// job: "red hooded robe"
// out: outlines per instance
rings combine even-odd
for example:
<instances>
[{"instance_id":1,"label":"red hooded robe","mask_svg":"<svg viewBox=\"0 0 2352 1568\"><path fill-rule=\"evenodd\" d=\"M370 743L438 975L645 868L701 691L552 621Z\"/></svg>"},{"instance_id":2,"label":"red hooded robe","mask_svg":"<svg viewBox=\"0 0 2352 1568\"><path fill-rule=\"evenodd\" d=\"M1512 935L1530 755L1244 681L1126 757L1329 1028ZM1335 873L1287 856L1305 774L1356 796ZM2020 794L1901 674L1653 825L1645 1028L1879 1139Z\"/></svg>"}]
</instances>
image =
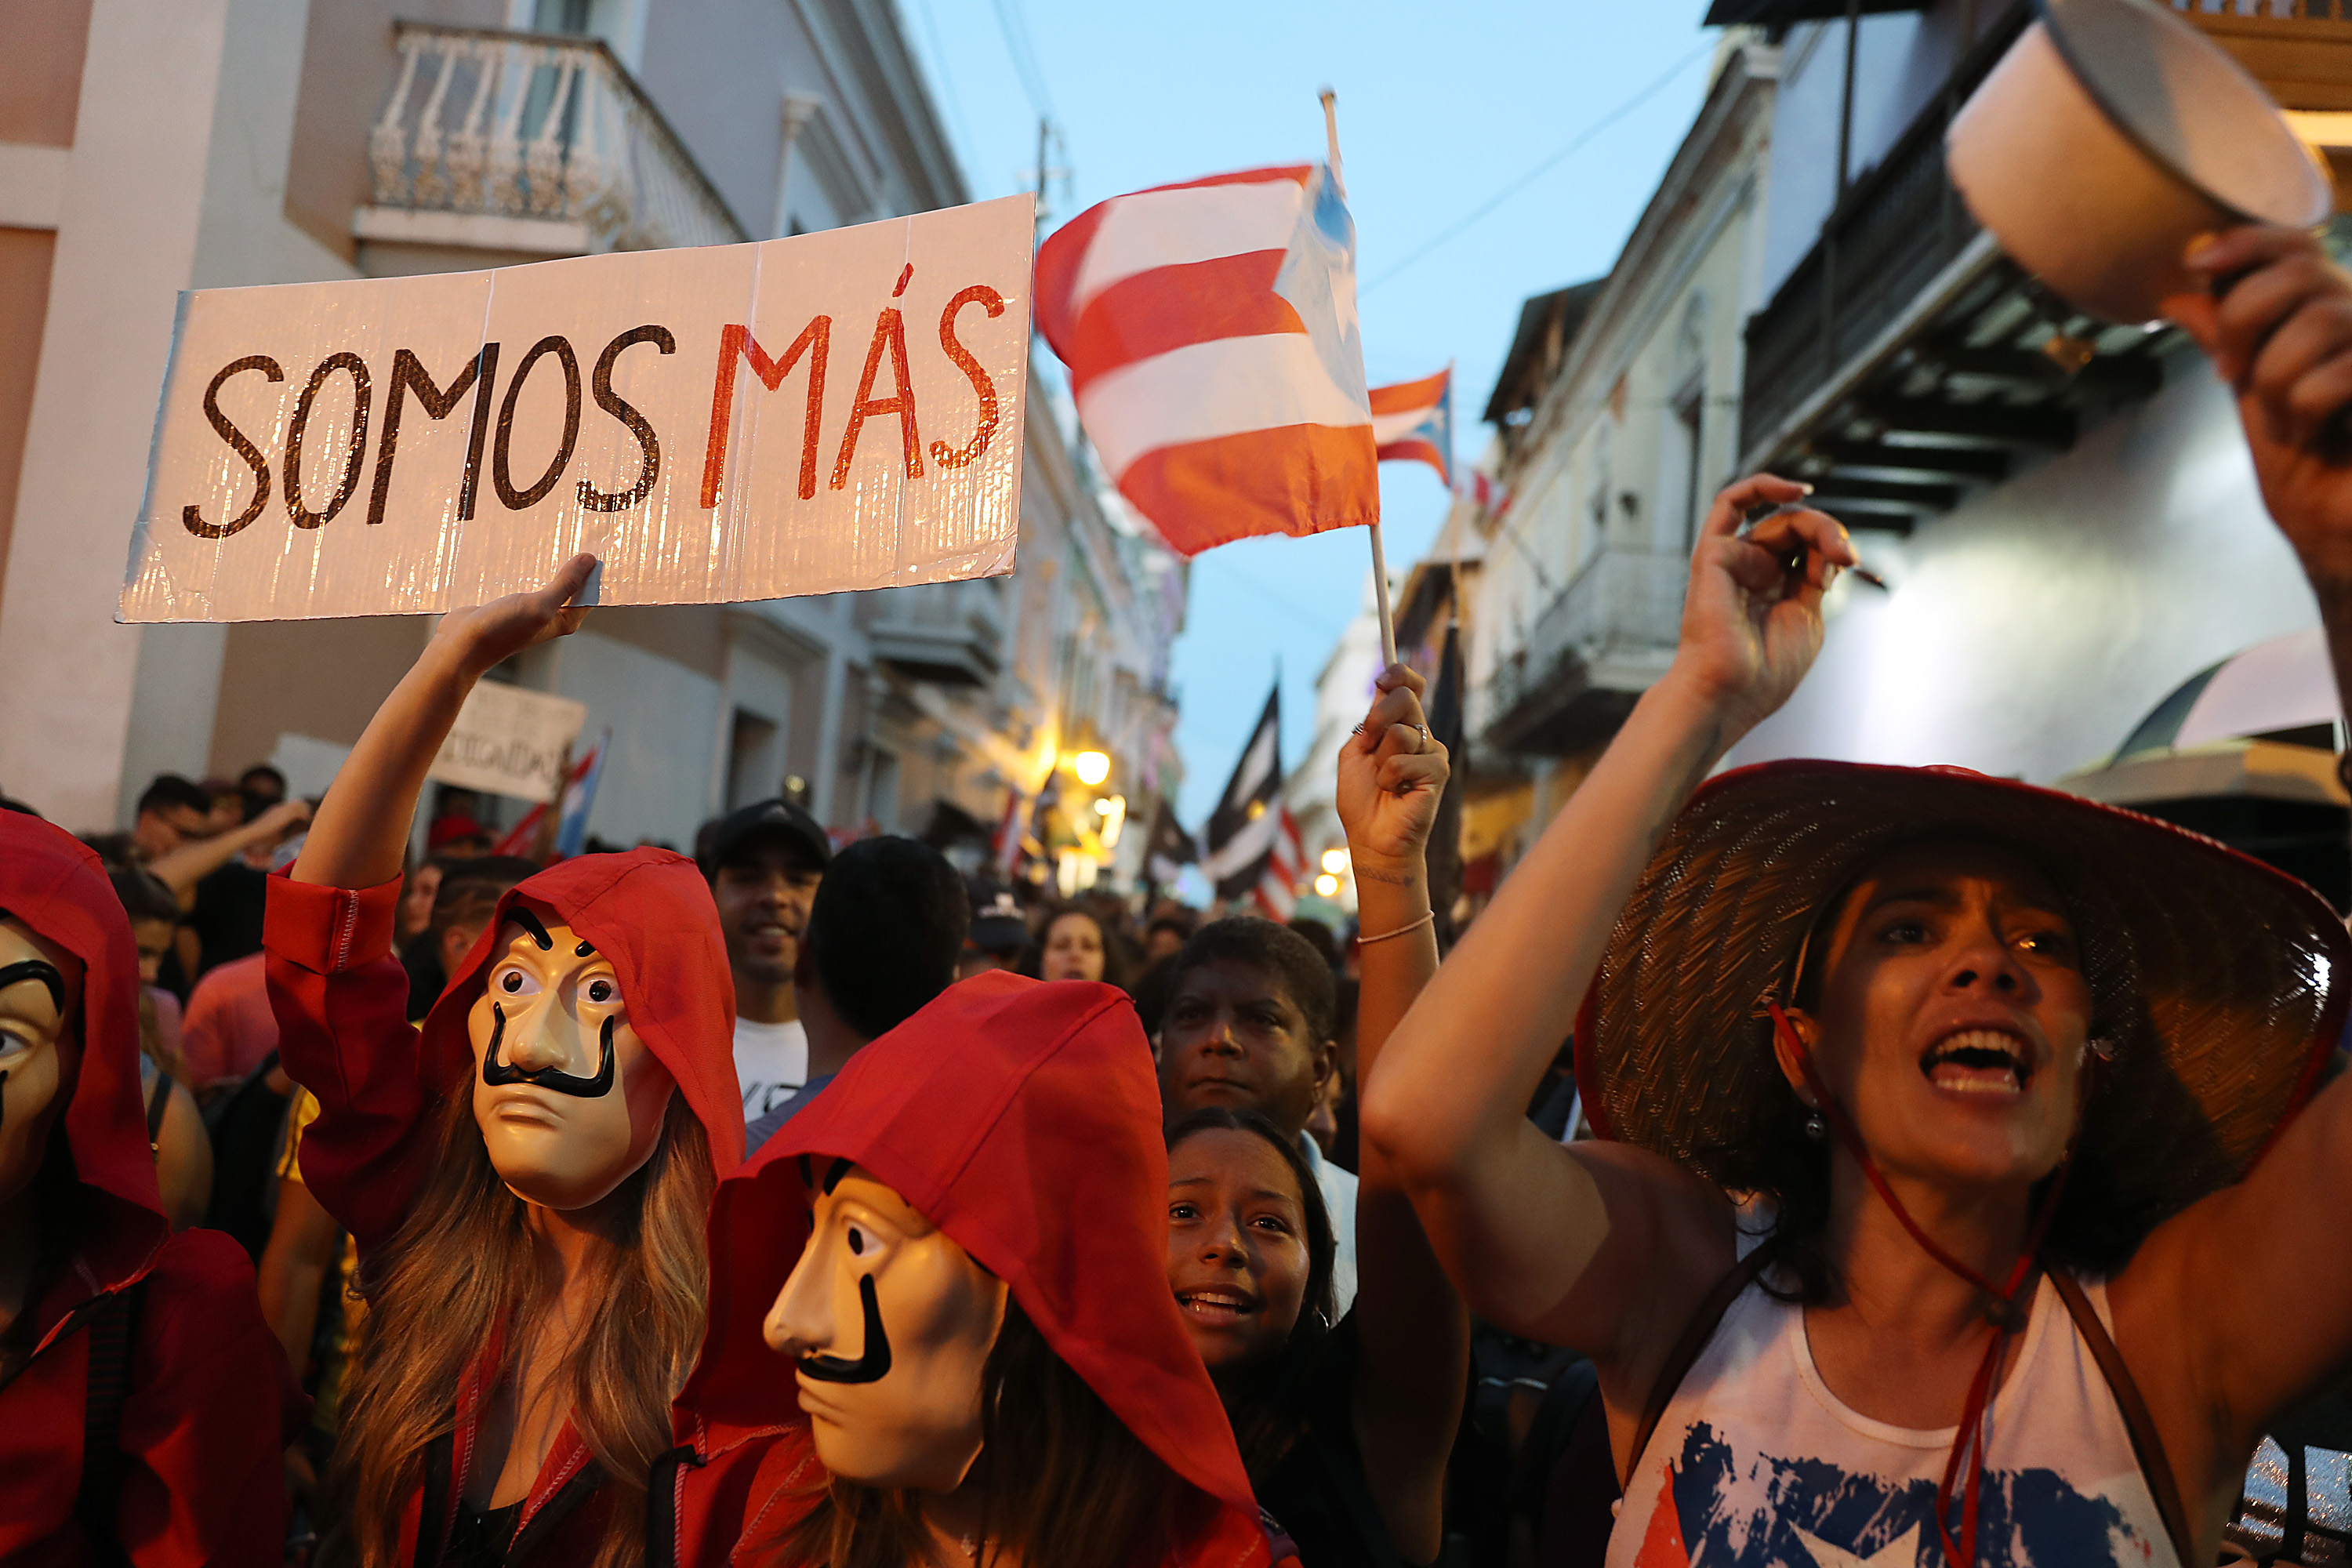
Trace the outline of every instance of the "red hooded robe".
<instances>
[{"instance_id":1,"label":"red hooded robe","mask_svg":"<svg viewBox=\"0 0 2352 1568\"><path fill-rule=\"evenodd\" d=\"M631 1026L672 1075L707 1135L716 1173L730 1172L742 1159L744 1125L733 1063L734 996L722 936L709 889L692 861L665 849L577 857L526 879L501 897L496 915L418 1031L405 1021L408 977L391 952L399 880L358 891L273 878L266 925L269 988L287 1071L318 1098L320 1114L303 1134L299 1163L311 1194L355 1237L362 1257L389 1240L408 1214L432 1152L434 1110L447 1094L467 1093L476 1065L467 1014L482 992L508 910L524 896L551 908L614 964ZM592 1456L567 1421L520 1511L507 1561L571 1564L590 1560L605 1526ZM425 1483L406 1502L399 1562L428 1565L441 1557L464 1494L486 1355L454 1393L457 1425L452 1440L428 1453ZM435 1536L428 1552L416 1551L428 1501ZM481 1325L488 1341L502 1325Z\"/></svg>"},{"instance_id":2,"label":"red hooded robe","mask_svg":"<svg viewBox=\"0 0 2352 1568\"><path fill-rule=\"evenodd\" d=\"M849 1159L888 1185L1002 1280L1052 1346L1139 1439L1186 1481L1220 1504L1213 1528L1181 1558L1181 1568L1256 1568L1277 1562L1218 1396L1185 1331L1166 1278L1167 1168L1157 1082L1148 1043L1127 995L1108 984L1036 982L997 972L960 983L870 1046L717 1192L710 1223L711 1307L701 1359L674 1408L679 1451L668 1493L676 1563L700 1568L745 1559L812 1507L825 1480L797 1399L793 1365L765 1345L762 1323L803 1247L811 1218L799 1155ZM649 1563L665 1561L658 1532Z\"/></svg>"},{"instance_id":3,"label":"red hooded robe","mask_svg":"<svg viewBox=\"0 0 2352 1568\"><path fill-rule=\"evenodd\" d=\"M281 1559L288 1511L281 1457L309 1409L258 1308L252 1264L229 1237L197 1229L172 1236L162 1207L140 1086L136 955L129 921L95 854L66 832L26 814L0 813L0 910L80 960L87 969L81 997L79 1067L60 1090L70 1098L50 1136L66 1140L83 1208L64 1267L36 1287L33 1357L0 1391L0 1563L74 1568L107 1562L110 1552L89 1542L78 1518L89 1381L90 1319L110 1298L136 1288L138 1299L118 1428L122 1473L115 1509L115 1539L134 1565L274 1564Z\"/></svg>"}]
</instances>

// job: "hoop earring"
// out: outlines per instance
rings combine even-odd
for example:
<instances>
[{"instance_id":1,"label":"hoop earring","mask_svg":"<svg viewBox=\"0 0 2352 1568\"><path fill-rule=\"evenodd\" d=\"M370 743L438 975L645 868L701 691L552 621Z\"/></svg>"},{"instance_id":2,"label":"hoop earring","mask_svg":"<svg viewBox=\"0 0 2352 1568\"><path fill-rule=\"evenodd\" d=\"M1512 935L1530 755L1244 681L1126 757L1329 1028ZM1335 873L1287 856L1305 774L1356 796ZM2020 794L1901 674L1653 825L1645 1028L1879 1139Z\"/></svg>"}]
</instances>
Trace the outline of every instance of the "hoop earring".
<instances>
[{"instance_id":1,"label":"hoop earring","mask_svg":"<svg viewBox=\"0 0 2352 1568\"><path fill-rule=\"evenodd\" d=\"M2094 1037L2085 1041L2090 1051L2100 1062L2113 1062L2116 1057L2116 1047L2114 1042L2102 1037Z\"/></svg>"},{"instance_id":2,"label":"hoop earring","mask_svg":"<svg viewBox=\"0 0 2352 1568\"><path fill-rule=\"evenodd\" d=\"M1813 1110L1808 1115L1803 1124L1803 1130L1806 1136L1812 1141L1821 1142L1826 1139L1828 1131L1826 1122L1818 1110Z\"/></svg>"}]
</instances>

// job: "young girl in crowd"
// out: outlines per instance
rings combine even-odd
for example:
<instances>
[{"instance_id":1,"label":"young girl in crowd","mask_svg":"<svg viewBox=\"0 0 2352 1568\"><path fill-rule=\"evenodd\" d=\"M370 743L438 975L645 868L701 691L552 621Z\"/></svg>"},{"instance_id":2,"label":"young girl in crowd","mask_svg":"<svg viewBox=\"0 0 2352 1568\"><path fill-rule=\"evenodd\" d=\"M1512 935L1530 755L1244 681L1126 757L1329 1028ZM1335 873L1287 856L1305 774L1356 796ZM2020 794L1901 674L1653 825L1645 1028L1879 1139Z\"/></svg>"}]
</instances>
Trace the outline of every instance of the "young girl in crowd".
<instances>
[{"instance_id":1,"label":"young girl in crowd","mask_svg":"<svg viewBox=\"0 0 2352 1568\"><path fill-rule=\"evenodd\" d=\"M64 832L27 814L0 812L0 1562L75 1568L122 1562L148 1568L277 1563L288 1518L281 1456L306 1408L261 1318L250 1266L233 1241L206 1230L171 1235L159 1194L140 1075L139 972L130 920L93 852Z\"/></svg>"},{"instance_id":2,"label":"young girl in crowd","mask_svg":"<svg viewBox=\"0 0 2352 1568\"><path fill-rule=\"evenodd\" d=\"M1797 507L1805 487L1759 476L1721 494L1697 543L1676 658L1396 1032L1363 1100L1366 1143L1392 1159L1465 1296L1501 1328L1592 1355L1624 1495L1609 1563L2207 1563L2257 1435L2352 1354L2352 1253L2339 1215L2352 1171L2352 1081L2338 1080L2296 1116L2344 1023L2352 942L2311 890L2193 834L2075 798L1954 771L1781 762L1702 780L1731 745L1788 699L1821 645L1822 590L1854 553L1833 520ZM2305 233L2243 228L2191 252L2189 265L2230 288L2173 303L2236 384L2263 496L2313 577L2341 676L2352 669L2352 479L2327 431L2352 392L2352 286ZM1562 1148L1522 1114L1573 1019L1585 1111L1602 1140Z\"/></svg>"},{"instance_id":3,"label":"young girl in crowd","mask_svg":"<svg viewBox=\"0 0 2352 1568\"><path fill-rule=\"evenodd\" d=\"M1224 1415L1164 1284L1166 1164L1150 1047L1125 995L1103 984L1038 982L999 972L964 980L868 1046L719 1190L710 1216L711 1308L700 1363L677 1406L677 1449L652 1481L656 1503L677 1500L674 1519L655 1518L650 1560L703 1568L753 1563L786 1568L1262 1568L1276 1562Z\"/></svg>"},{"instance_id":4,"label":"young girl in crowd","mask_svg":"<svg viewBox=\"0 0 2352 1568\"><path fill-rule=\"evenodd\" d=\"M419 1032L406 1022L407 978L391 952L404 842L426 772L475 680L506 657L576 626L584 611L568 606L593 563L582 556L541 590L450 615L370 724L321 806L292 875L271 885L268 921L268 977L286 1068L320 1105L300 1142L300 1173L317 1199L356 1239L369 1321L343 1398L322 1559L378 1568L496 1563L627 1565L641 1560L647 1468L667 1445L667 1405L701 1337L705 1272L701 1227L716 1173L738 1163L743 1131L731 1060L732 988L714 908L693 862L661 849L575 858L511 888Z\"/></svg>"},{"instance_id":5,"label":"young girl in crowd","mask_svg":"<svg viewBox=\"0 0 2352 1568\"><path fill-rule=\"evenodd\" d=\"M1435 1562L1441 1554L1444 1473L1464 1400L1469 1322L1384 1159L1368 1150L1356 1197L1359 1291L1346 1318L1333 1323L1333 1227L1312 1169L1298 1146L1254 1111L1211 1107L1181 1116L1169 1130L1168 1282L1227 1409L1259 1503L1296 1543L1306 1568L1385 1568ZM1444 749L1427 738L1419 676L1400 665L1381 674L1374 706L1340 754L1338 801L1358 885L1362 938L1359 1073L1369 1076L1389 1033L1437 968L1424 852L1448 773Z\"/></svg>"}]
</instances>

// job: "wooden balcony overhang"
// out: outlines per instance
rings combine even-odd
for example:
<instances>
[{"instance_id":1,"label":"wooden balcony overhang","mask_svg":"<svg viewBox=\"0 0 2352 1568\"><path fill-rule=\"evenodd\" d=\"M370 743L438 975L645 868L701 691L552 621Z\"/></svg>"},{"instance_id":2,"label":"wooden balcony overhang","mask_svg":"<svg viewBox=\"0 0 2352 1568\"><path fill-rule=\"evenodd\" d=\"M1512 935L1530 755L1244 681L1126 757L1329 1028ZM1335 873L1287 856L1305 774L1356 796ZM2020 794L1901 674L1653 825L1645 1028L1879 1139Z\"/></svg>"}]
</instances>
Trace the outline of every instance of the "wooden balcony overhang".
<instances>
[{"instance_id":1,"label":"wooden balcony overhang","mask_svg":"<svg viewBox=\"0 0 2352 1568\"><path fill-rule=\"evenodd\" d=\"M1989 254L1953 299L1890 334L1878 353L1857 356L1750 452L1747 466L1805 479L1816 485L1815 503L1853 526L1906 531L1922 519L1952 510L1973 488L2000 484L2026 464L2070 449L2084 428L2115 409L2150 397L2163 385L2163 355L2178 333L2097 324L2055 301L2006 259Z\"/></svg>"},{"instance_id":2,"label":"wooden balcony overhang","mask_svg":"<svg viewBox=\"0 0 2352 1568\"><path fill-rule=\"evenodd\" d=\"M1701 25L1708 26L1738 25L1785 26L1798 22L1844 19L1850 15L1870 16L1906 12L1919 12L1932 8L1932 0L1857 0L1850 6L1849 0L1714 0Z\"/></svg>"},{"instance_id":3,"label":"wooden balcony overhang","mask_svg":"<svg viewBox=\"0 0 2352 1568\"><path fill-rule=\"evenodd\" d=\"M1943 138L1951 115L2024 28L2032 8L2013 5L1876 166L1857 180L1825 224L1815 246L1748 326L1742 471L1767 469L1814 483L1816 503L1853 526L1906 531L1920 521L1953 510L1974 488L2000 483L2023 465L2070 448L2089 422L2158 390L2168 335L2095 324L2052 297L2007 259L1969 214L1944 168Z\"/></svg>"}]
</instances>

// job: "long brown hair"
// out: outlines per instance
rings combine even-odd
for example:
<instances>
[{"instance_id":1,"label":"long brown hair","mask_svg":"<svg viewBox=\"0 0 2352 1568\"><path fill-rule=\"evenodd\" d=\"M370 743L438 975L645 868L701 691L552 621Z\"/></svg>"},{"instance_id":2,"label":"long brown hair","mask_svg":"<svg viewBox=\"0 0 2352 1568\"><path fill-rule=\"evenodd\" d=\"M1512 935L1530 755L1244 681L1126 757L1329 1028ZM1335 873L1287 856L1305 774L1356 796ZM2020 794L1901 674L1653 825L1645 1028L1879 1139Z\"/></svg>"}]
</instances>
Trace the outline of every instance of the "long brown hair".
<instances>
[{"instance_id":1,"label":"long brown hair","mask_svg":"<svg viewBox=\"0 0 2352 1568\"><path fill-rule=\"evenodd\" d=\"M330 1528L320 1562L396 1568L401 1522L406 1501L422 1484L427 1446L453 1431L458 1383L489 1331L509 1329L493 1378L518 1376L526 1336L512 1330L545 1319L554 1306L553 1289L538 1260L524 1205L499 1179L462 1088L441 1107L436 1151L415 1205L389 1244L363 1268L360 1283L370 1312L341 1419L341 1438L328 1480ZM704 1329L707 1280L704 1223L715 1182L707 1133L680 1094L672 1096L655 1152L620 1189L636 1201L619 1205L625 1217L593 1265L600 1273L583 1298L595 1303L555 1379L572 1425L600 1467L608 1515L594 1568L634 1568L643 1561L646 1474L654 1458L671 1446L669 1401L691 1363Z\"/></svg>"},{"instance_id":2,"label":"long brown hair","mask_svg":"<svg viewBox=\"0 0 2352 1568\"><path fill-rule=\"evenodd\" d=\"M1015 1552L1024 1568L1120 1568L1160 1563L1213 1521L1215 1504L1169 1468L1055 1351L1015 1300L1007 1299L1003 1324L982 1371L982 1449L974 1472L986 1478L982 1568ZM929 1539L918 1496L909 1490L881 1490L835 1479L824 1485L813 1510L767 1548L766 1561L796 1568L905 1568L925 1561Z\"/></svg>"}]
</instances>

